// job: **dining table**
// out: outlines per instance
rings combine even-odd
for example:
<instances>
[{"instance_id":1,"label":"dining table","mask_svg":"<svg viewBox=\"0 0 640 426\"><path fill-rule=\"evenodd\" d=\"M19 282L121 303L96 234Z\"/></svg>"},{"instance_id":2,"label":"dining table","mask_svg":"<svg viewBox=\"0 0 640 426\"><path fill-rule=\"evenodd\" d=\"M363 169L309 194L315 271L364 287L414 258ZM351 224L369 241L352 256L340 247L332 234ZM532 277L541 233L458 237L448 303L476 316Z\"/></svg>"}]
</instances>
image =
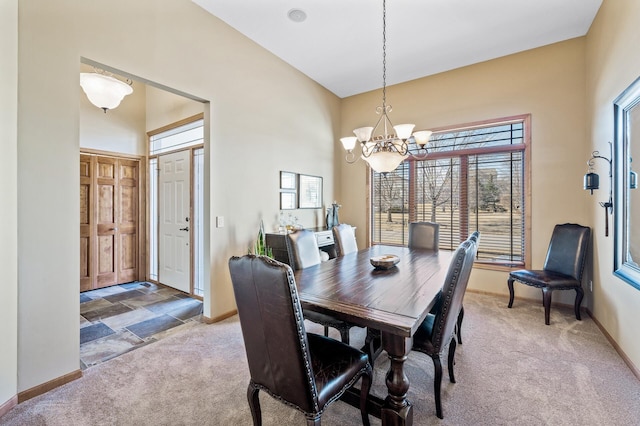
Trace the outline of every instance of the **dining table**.
<instances>
[{"instance_id":1,"label":"dining table","mask_svg":"<svg viewBox=\"0 0 640 426\"><path fill-rule=\"evenodd\" d=\"M413 425L413 407L407 396L410 383L404 371L404 363L412 347L412 337L431 309L444 282L453 251L415 249L402 246L374 245L367 248L294 272L300 301L303 308L330 315L376 332L380 337L380 349L386 352L390 360L389 370L386 375L387 396L383 398L371 394L367 410L373 415L381 419L383 425ZM373 267L374 262L381 259L393 260L394 265L382 262L384 267ZM343 399L357 405L357 396L352 392Z\"/></svg>"}]
</instances>

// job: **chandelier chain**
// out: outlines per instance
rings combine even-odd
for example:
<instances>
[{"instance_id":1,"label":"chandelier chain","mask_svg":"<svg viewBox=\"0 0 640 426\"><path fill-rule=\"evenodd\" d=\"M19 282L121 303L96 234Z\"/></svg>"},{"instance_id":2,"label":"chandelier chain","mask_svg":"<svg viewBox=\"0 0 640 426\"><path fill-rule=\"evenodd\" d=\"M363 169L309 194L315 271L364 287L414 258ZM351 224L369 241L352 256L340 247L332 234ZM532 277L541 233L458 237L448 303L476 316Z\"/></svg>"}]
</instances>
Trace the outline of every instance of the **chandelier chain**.
<instances>
[{"instance_id":1,"label":"chandelier chain","mask_svg":"<svg viewBox=\"0 0 640 426\"><path fill-rule=\"evenodd\" d=\"M383 0L383 112L386 112L386 0Z\"/></svg>"}]
</instances>

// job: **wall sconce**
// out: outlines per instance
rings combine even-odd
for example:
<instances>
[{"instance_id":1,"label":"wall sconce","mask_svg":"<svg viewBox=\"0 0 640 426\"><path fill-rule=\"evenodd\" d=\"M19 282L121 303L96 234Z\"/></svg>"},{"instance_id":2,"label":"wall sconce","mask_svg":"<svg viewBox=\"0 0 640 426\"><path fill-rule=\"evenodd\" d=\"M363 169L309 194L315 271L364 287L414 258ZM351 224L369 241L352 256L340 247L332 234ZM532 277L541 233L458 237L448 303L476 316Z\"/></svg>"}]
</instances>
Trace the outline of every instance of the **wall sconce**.
<instances>
[{"instance_id":1,"label":"wall sconce","mask_svg":"<svg viewBox=\"0 0 640 426\"><path fill-rule=\"evenodd\" d=\"M610 157L608 158L600 155L598 151L593 151L591 158L587 161L588 169L584 177L584 190L590 190L592 195L594 190L599 189L599 175L593 171L594 159L602 159L608 162L609 168L609 179L610 183L609 200L606 202L599 202L600 205L605 208L605 236L609 236L608 215L613 213L612 192L612 143L609 141L610 153Z\"/></svg>"}]
</instances>

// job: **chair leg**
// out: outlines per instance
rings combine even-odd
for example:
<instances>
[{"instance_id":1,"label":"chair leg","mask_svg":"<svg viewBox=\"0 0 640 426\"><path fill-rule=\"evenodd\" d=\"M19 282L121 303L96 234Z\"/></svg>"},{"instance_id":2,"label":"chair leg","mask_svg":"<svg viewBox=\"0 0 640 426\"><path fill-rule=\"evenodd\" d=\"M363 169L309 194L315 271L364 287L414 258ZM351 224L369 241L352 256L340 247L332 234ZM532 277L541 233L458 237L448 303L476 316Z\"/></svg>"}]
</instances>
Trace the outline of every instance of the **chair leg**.
<instances>
[{"instance_id":1,"label":"chair leg","mask_svg":"<svg viewBox=\"0 0 640 426\"><path fill-rule=\"evenodd\" d=\"M349 331L348 327L347 329L341 329L339 330L341 337L342 342L348 345L350 340Z\"/></svg>"},{"instance_id":2,"label":"chair leg","mask_svg":"<svg viewBox=\"0 0 640 426\"><path fill-rule=\"evenodd\" d=\"M550 288L546 287L542 289L543 295L543 302L545 313L545 324L548 325L550 324L550 311L551 301L552 291Z\"/></svg>"},{"instance_id":3,"label":"chair leg","mask_svg":"<svg viewBox=\"0 0 640 426\"><path fill-rule=\"evenodd\" d=\"M367 404L369 397L370 391L373 375L372 368L370 368L361 376L360 403L360 408L362 419L363 426L370 426L370 424L367 409Z\"/></svg>"},{"instance_id":4,"label":"chair leg","mask_svg":"<svg viewBox=\"0 0 640 426\"><path fill-rule=\"evenodd\" d=\"M456 342L455 338L454 336L451 340L449 347L448 358L448 368L450 380L451 383L456 383L454 375L455 356Z\"/></svg>"},{"instance_id":5,"label":"chair leg","mask_svg":"<svg viewBox=\"0 0 640 426\"><path fill-rule=\"evenodd\" d=\"M320 415L315 416L317 417L310 418L312 417L307 417L307 426L321 426L321 420Z\"/></svg>"},{"instance_id":6,"label":"chair leg","mask_svg":"<svg viewBox=\"0 0 640 426\"><path fill-rule=\"evenodd\" d=\"M575 315L577 320L581 320L580 311L580 307L584 294L584 292L581 286L576 288L576 292L575 307L574 306L575 311Z\"/></svg>"},{"instance_id":7,"label":"chair leg","mask_svg":"<svg viewBox=\"0 0 640 426\"><path fill-rule=\"evenodd\" d=\"M329 331L329 327L325 325L324 328L324 336L327 337L328 337Z\"/></svg>"},{"instance_id":8,"label":"chair leg","mask_svg":"<svg viewBox=\"0 0 640 426\"><path fill-rule=\"evenodd\" d=\"M440 359L438 353L432 357L434 365L434 393L436 408L436 413L438 418L443 419L442 409L441 404L441 396L440 392L441 390L442 372L442 368Z\"/></svg>"},{"instance_id":9,"label":"chair leg","mask_svg":"<svg viewBox=\"0 0 640 426\"><path fill-rule=\"evenodd\" d=\"M509 299L508 308L512 308L513 303L514 299L514 286L513 288L514 279L510 278L508 278L508 283L509 295L510 293Z\"/></svg>"},{"instance_id":10,"label":"chair leg","mask_svg":"<svg viewBox=\"0 0 640 426\"><path fill-rule=\"evenodd\" d=\"M261 409L259 399L259 388L250 383L247 392L247 397L250 408L252 414L253 422L254 426L262 426Z\"/></svg>"},{"instance_id":11,"label":"chair leg","mask_svg":"<svg viewBox=\"0 0 640 426\"><path fill-rule=\"evenodd\" d=\"M461 328L464 316L464 308L461 304L461 309L458 316L457 321L457 332L458 344L462 344L461 335Z\"/></svg>"}]
</instances>

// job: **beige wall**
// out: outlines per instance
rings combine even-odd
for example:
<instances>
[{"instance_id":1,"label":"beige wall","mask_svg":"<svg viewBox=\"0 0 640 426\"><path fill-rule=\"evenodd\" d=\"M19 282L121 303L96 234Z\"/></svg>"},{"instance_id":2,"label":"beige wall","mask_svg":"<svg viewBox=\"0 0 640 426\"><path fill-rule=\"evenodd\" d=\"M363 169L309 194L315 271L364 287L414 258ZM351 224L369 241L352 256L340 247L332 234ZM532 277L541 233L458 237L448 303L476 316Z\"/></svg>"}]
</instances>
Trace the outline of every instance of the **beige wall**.
<instances>
[{"instance_id":1,"label":"beige wall","mask_svg":"<svg viewBox=\"0 0 640 426\"><path fill-rule=\"evenodd\" d=\"M640 2L628 0L605 0L594 22L586 39L586 65L587 117L588 121L587 136L588 153L596 149L603 153L608 153L607 141L613 141L613 100L640 75L640 57L636 54L640 38ZM587 206L593 218L594 236L594 256L597 260L594 269L594 315L637 368L640 368L640 342L637 325L640 321L640 291L619 279L613 275L613 236L604 237L604 216L603 209L597 205L596 200L605 200L608 184L605 178L598 196L594 195ZM607 174L605 166L601 171L601 177Z\"/></svg>"},{"instance_id":2,"label":"beige wall","mask_svg":"<svg viewBox=\"0 0 640 426\"><path fill-rule=\"evenodd\" d=\"M18 0L2 0L0 5L0 67L2 74L0 81L0 139L1 143L0 168L0 220L1 225L0 234L0 301L0 407L17 395L17 332L18 328L17 315L17 209L16 205L17 195L17 108L18 56Z\"/></svg>"},{"instance_id":3,"label":"beige wall","mask_svg":"<svg viewBox=\"0 0 640 426\"><path fill-rule=\"evenodd\" d=\"M156 130L163 127L192 116L203 113L204 109L203 103L164 90L149 86L146 90L146 131Z\"/></svg>"},{"instance_id":4,"label":"beige wall","mask_svg":"<svg viewBox=\"0 0 640 426\"><path fill-rule=\"evenodd\" d=\"M278 224L278 170L291 170L325 177L325 200L333 200L333 160L340 99L187 0L166 2L117 0L106 3L71 0L20 2L18 115L19 185L19 303L18 388L19 392L79 369L78 297L79 243L78 160L80 129L78 70L81 57L101 63L135 76L212 102L205 110L211 121L208 147L210 188L208 196L212 216L225 216L225 228L211 228L210 256L211 260L210 304L205 306L205 315L215 317L235 309L227 267L228 257L245 253L256 233L261 218L267 227ZM318 211L306 211L299 214L302 224L313 227Z\"/></svg>"},{"instance_id":5,"label":"beige wall","mask_svg":"<svg viewBox=\"0 0 640 426\"><path fill-rule=\"evenodd\" d=\"M592 201L581 188L588 150L585 146L585 103L584 37L509 56L387 88L387 100L393 107L390 117L395 123L408 122L416 124L416 129L427 129L530 113L532 126L531 158L532 194L532 267L542 267L553 226L558 223L573 222L590 225L591 217L587 208ZM342 204L340 220L358 225L358 241L366 241L366 175L364 163L360 161L354 165L346 164L341 153L338 157L340 178L339 200ZM372 124L376 118L375 107L381 103L381 90L343 99L341 135L346 137L354 128ZM507 295L507 273L476 269L471 277L470 288ZM515 292L519 296L540 298L539 290L518 285ZM558 291L553 300L565 303L572 303L574 295Z\"/></svg>"}]
</instances>

